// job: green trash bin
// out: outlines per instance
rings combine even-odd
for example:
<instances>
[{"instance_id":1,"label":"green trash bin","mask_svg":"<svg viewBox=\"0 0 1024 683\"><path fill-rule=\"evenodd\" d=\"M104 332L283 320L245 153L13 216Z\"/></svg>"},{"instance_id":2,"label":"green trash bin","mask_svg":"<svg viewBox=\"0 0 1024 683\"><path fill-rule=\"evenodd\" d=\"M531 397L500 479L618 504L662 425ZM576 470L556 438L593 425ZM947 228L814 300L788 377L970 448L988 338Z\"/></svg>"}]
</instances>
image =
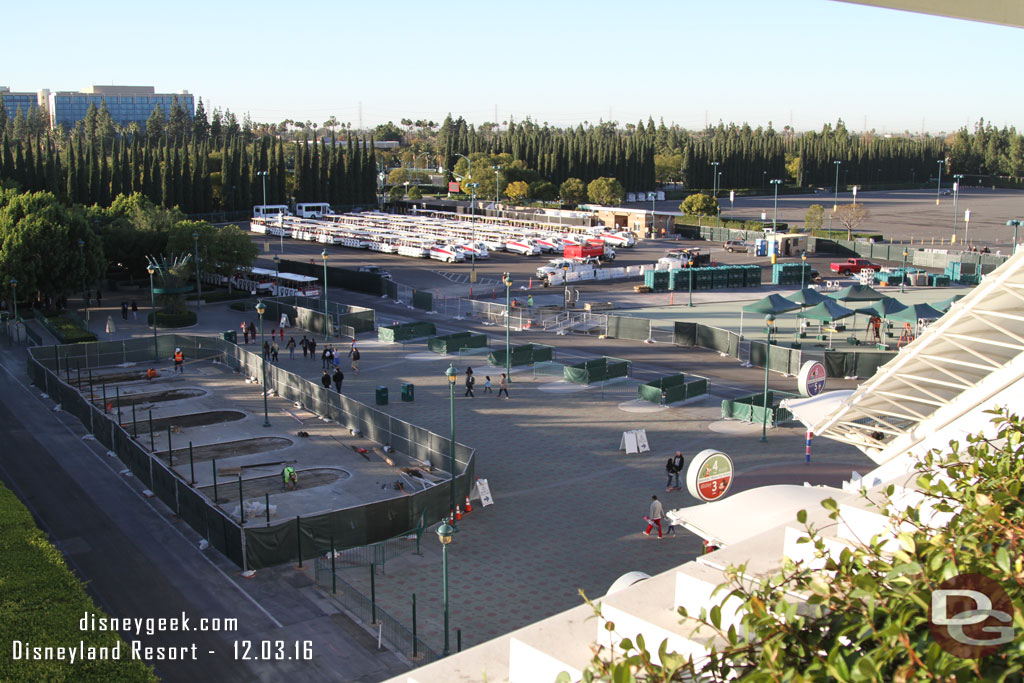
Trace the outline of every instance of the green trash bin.
<instances>
[{"instance_id":1,"label":"green trash bin","mask_svg":"<svg viewBox=\"0 0 1024 683\"><path fill-rule=\"evenodd\" d=\"M234 330L229 330L224 332L222 336L223 340L233 343L237 344L237 332Z\"/></svg>"},{"instance_id":2,"label":"green trash bin","mask_svg":"<svg viewBox=\"0 0 1024 683\"><path fill-rule=\"evenodd\" d=\"M385 386L376 386L376 405L388 405L388 388Z\"/></svg>"},{"instance_id":3,"label":"green trash bin","mask_svg":"<svg viewBox=\"0 0 1024 683\"><path fill-rule=\"evenodd\" d=\"M404 402L412 402L414 399L414 385L411 383L403 383L401 386L401 400Z\"/></svg>"}]
</instances>

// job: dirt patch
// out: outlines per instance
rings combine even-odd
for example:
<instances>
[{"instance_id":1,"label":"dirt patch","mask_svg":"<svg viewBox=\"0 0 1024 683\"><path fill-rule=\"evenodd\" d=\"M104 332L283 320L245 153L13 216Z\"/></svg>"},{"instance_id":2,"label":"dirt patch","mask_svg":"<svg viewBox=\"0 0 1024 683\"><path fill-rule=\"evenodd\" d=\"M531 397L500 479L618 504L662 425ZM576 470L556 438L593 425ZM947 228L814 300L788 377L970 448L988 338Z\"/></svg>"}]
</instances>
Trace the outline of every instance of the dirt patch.
<instances>
[{"instance_id":1,"label":"dirt patch","mask_svg":"<svg viewBox=\"0 0 1024 683\"><path fill-rule=\"evenodd\" d=\"M203 396L208 393L202 389L190 388L174 389L156 392L151 392L125 395L121 394L119 399L115 391L107 390L107 402L115 406L119 400L122 410L126 408L130 409L132 405L139 406L146 404L174 401ZM94 397L94 402L97 406L102 403L102 396Z\"/></svg>"},{"instance_id":2,"label":"dirt patch","mask_svg":"<svg viewBox=\"0 0 1024 683\"><path fill-rule=\"evenodd\" d=\"M215 458L224 458L279 450L289 447L294 442L289 439L278 437L261 437L192 447L192 462L202 462L209 461ZM178 465L188 462L189 454L189 448L179 448L173 450L173 462ZM167 453L165 449L156 455L167 461Z\"/></svg>"},{"instance_id":3,"label":"dirt patch","mask_svg":"<svg viewBox=\"0 0 1024 683\"><path fill-rule=\"evenodd\" d=\"M268 493L272 496L290 492L282 490L283 478L281 474L283 467L279 466L274 474L263 476L251 476L247 478L243 473L242 492L245 499L262 498ZM297 470L299 491L328 485L351 476L349 472L340 469L320 468ZM235 502L239 500L238 476L219 479L217 489L217 503ZM198 489L206 496L213 498L213 485Z\"/></svg>"},{"instance_id":4,"label":"dirt patch","mask_svg":"<svg viewBox=\"0 0 1024 683\"><path fill-rule=\"evenodd\" d=\"M173 433L178 428L184 429L194 427L204 426L241 420L246 417L246 413L239 411L208 411L208 412L188 414L176 416L156 418L152 422L152 428L154 432L159 433L171 427ZM149 419L141 417L136 421L140 432L149 429Z\"/></svg>"}]
</instances>

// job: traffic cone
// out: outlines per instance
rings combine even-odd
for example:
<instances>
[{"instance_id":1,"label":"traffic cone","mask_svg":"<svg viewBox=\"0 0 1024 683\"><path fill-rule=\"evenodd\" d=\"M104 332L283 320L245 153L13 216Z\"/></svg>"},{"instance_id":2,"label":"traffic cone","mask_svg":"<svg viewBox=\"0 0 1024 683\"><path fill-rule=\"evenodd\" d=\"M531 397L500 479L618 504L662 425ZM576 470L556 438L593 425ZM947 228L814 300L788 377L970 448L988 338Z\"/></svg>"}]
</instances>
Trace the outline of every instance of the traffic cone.
<instances>
[{"instance_id":1,"label":"traffic cone","mask_svg":"<svg viewBox=\"0 0 1024 683\"><path fill-rule=\"evenodd\" d=\"M462 515L461 511L460 506L456 505L455 515L455 519L458 521L462 519Z\"/></svg>"},{"instance_id":2,"label":"traffic cone","mask_svg":"<svg viewBox=\"0 0 1024 683\"><path fill-rule=\"evenodd\" d=\"M466 496L466 500L465 504L466 510L465 509L466 514L468 514L472 512L472 507L471 502L469 496Z\"/></svg>"}]
</instances>

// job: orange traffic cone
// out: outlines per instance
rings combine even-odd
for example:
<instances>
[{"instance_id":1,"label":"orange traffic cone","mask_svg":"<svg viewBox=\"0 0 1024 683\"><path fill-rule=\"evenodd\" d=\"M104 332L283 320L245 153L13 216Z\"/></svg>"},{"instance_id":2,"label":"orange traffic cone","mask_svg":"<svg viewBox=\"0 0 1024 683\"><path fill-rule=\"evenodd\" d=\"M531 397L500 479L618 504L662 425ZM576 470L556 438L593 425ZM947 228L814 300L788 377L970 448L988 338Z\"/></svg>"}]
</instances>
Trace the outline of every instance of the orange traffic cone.
<instances>
[{"instance_id":1,"label":"orange traffic cone","mask_svg":"<svg viewBox=\"0 0 1024 683\"><path fill-rule=\"evenodd\" d=\"M466 496L466 504L465 502L466 511L465 509L466 514L468 514L472 512L472 508L471 503L469 496Z\"/></svg>"},{"instance_id":2,"label":"orange traffic cone","mask_svg":"<svg viewBox=\"0 0 1024 683\"><path fill-rule=\"evenodd\" d=\"M462 519L462 515L461 511L460 506L456 505L455 516L455 518L457 521Z\"/></svg>"}]
</instances>

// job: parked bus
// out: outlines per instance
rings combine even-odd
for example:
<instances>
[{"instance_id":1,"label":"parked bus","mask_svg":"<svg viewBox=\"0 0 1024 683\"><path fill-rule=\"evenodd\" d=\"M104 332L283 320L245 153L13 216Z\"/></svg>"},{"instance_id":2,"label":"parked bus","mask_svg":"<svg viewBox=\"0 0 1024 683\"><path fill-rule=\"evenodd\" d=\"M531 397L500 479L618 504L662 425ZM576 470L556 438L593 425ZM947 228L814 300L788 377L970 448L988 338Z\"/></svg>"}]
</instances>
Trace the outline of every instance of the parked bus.
<instances>
[{"instance_id":1,"label":"parked bus","mask_svg":"<svg viewBox=\"0 0 1024 683\"><path fill-rule=\"evenodd\" d=\"M253 218L276 218L280 216L290 216L291 214L287 205L255 205L253 208Z\"/></svg>"},{"instance_id":2,"label":"parked bus","mask_svg":"<svg viewBox=\"0 0 1024 683\"><path fill-rule=\"evenodd\" d=\"M329 203L296 203L296 215L303 218L317 218L332 213L331 207Z\"/></svg>"}]
</instances>

